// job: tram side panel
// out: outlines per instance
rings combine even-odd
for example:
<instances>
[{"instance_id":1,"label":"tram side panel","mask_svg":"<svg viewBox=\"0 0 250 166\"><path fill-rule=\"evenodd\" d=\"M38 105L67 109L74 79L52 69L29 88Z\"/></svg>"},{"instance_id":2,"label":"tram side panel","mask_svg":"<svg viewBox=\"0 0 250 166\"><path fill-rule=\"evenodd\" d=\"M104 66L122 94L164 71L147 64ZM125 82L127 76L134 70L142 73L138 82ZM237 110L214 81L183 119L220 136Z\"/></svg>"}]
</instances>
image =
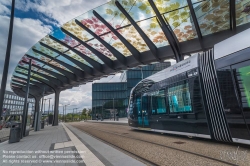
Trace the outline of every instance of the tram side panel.
<instances>
[{"instance_id":1,"label":"tram side panel","mask_svg":"<svg viewBox=\"0 0 250 166\"><path fill-rule=\"evenodd\" d=\"M187 135L208 138L210 138L210 133L206 116L201 87L199 75L198 68L194 68L184 61L181 67L188 70L186 70L183 72L161 81L162 82L155 83L154 87L159 87L146 93L140 94L132 94L132 100L130 100L130 108L129 125L133 127L137 127L154 131L170 133L182 135ZM197 58L193 58L194 61L197 61Z\"/></svg>"},{"instance_id":2,"label":"tram side panel","mask_svg":"<svg viewBox=\"0 0 250 166\"><path fill-rule=\"evenodd\" d=\"M227 120L233 141L234 142L250 144L250 84L250 48L245 48L229 55L219 58L215 62L222 99L224 110Z\"/></svg>"},{"instance_id":3,"label":"tram side panel","mask_svg":"<svg viewBox=\"0 0 250 166\"><path fill-rule=\"evenodd\" d=\"M151 128L155 129L164 130L168 131L169 133L173 132L177 132L177 134L184 135L194 135L198 134L202 136L203 135L207 135L206 138L210 138L210 133L208 127L205 111L203 104L203 99L201 93L199 82L199 77L194 77L184 80L186 81L177 82L165 88L166 94L166 114L151 114L150 118Z\"/></svg>"}]
</instances>

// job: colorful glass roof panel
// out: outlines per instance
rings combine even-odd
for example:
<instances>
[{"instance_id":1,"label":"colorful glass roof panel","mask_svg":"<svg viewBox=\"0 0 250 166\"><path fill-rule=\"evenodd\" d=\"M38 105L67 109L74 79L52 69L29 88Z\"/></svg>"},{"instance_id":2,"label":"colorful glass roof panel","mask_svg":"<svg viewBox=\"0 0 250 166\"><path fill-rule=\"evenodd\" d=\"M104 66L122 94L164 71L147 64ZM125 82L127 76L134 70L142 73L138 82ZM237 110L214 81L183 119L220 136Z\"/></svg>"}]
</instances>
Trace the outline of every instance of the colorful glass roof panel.
<instances>
[{"instance_id":1,"label":"colorful glass roof panel","mask_svg":"<svg viewBox=\"0 0 250 166\"><path fill-rule=\"evenodd\" d=\"M64 52L68 50L68 49L57 42L53 40L47 35L47 36L40 40L40 42L44 43L45 44L61 52ZM62 36L57 35L59 36L58 38L60 41L61 37Z\"/></svg>"},{"instance_id":2,"label":"colorful glass roof panel","mask_svg":"<svg viewBox=\"0 0 250 166\"><path fill-rule=\"evenodd\" d=\"M58 56L58 54L47 48L43 46L39 43L37 43L31 48L37 50L41 52L54 58L54 57ZM29 51L32 52L32 50ZM36 52L35 55L37 54Z\"/></svg>"},{"instance_id":3,"label":"colorful glass roof panel","mask_svg":"<svg viewBox=\"0 0 250 166\"><path fill-rule=\"evenodd\" d=\"M248 0L236 0L236 25L239 26L250 22L250 1Z\"/></svg>"},{"instance_id":4,"label":"colorful glass roof panel","mask_svg":"<svg viewBox=\"0 0 250 166\"><path fill-rule=\"evenodd\" d=\"M65 54L78 61L88 66L92 67L89 63L77 54L70 50L66 52L65 53ZM66 62L68 64L73 64L73 66L77 66L70 61L63 57L65 63ZM62 57L61 59L62 56L59 56L57 59L61 58L59 59L62 60Z\"/></svg>"},{"instance_id":5,"label":"colorful glass roof panel","mask_svg":"<svg viewBox=\"0 0 250 166\"><path fill-rule=\"evenodd\" d=\"M229 0L217 0L213 1L205 1L201 3L194 5L194 8L197 19L200 26L201 32L203 36L208 35L212 33L215 33L220 31L225 30L230 28L230 23L229 4Z\"/></svg>"},{"instance_id":6,"label":"colorful glass roof panel","mask_svg":"<svg viewBox=\"0 0 250 166\"><path fill-rule=\"evenodd\" d=\"M39 76L39 71L48 76L53 72L63 75L61 69L72 73L73 79L74 68L82 70L81 64L77 63L75 65L76 60L94 69L99 72L109 72L110 68L117 70L120 66L118 65L131 65L126 63L127 57L134 56L129 50L126 42L123 43L109 28L102 23L94 13L95 11L141 53L149 51L148 44L152 50L153 61L160 57L155 53L154 48L150 43L146 44L144 35L143 38L116 5L116 0L111 1L93 9L69 21L43 38L31 48L30 48L19 62L18 65L28 69L29 58L32 58L32 71L38 71L38 75L33 73L32 75L44 79L43 77ZM173 30L174 34L180 43L194 39L198 37L196 30L197 26L194 26L195 18L192 17L187 0L153 0L157 10L158 10L167 24L170 31ZM191 0L197 20L202 36L230 29L230 0ZM156 15L148 0L117 0L125 10L137 24L140 28L155 45L158 48L168 46L170 40L167 39L162 29L159 25ZM239 26L250 23L250 0L235 0L236 14L236 25ZM26 76L16 73L18 71L27 75L27 71L17 66L12 76L18 76L26 79ZM116 62L106 64L99 58L102 54ZM81 44L80 40L84 42L94 49L100 52L101 54L96 55L85 46ZM93 38L97 35L114 48L106 48L99 39ZM117 49L124 57L112 54L112 49ZM82 54L91 58L96 62L89 62ZM86 27L91 31L96 34L92 36L82 25ZM135 57L136 61L143 61L143 57ZM86 79L95 80L96 75L90 78L86 77ZM49 70L50 72L39 69L40 67ZM65 55L61 55L56 52L64 53ZM86 71L86 73L91 74L91 71ZM81 26L76 23L78 20ZM142 55L149 56L148 54L140 54ZM84 78L81 80L89 81ZM50 49L46 46L54 48ZM65 57L66 55L72 58Z\"/></svg>"},{"instance_id":7,"label":"colorful glass roof panel","mask_svg":"<svg viewBox=\"0 0 250 166\"><path fill-rule=\"evenodd\" d=\"M179 42L181 42L193 39L198 37L197 36L196 31L192 21L189 9L189 7L184 7L184 8L176 10L172 12L167 12L169 13L164 14L164 16L168 23L171 27L175 34Z\"/></svg>"},{"instance_id":8,"label":"colorful glass roof panel","mask_svg":"<svg viewBox=\"0 0 250 166\"><path fill-rule=\"evenodd\" d=\"M102 44L96 39L94 39L89 41L86 43L95 49L103 54L109 58L113 60L116 60L115 56L105 47L104 48L103 44Z\"/></svg>"},{"instance_id":9,"label":"colorful glass roof panel","mask_svg":"<svg viewBox=\"0 0 250 166\"><path fill-rule=\"evenodd\" d=\"M159 25L157 21L156 17L152 17L154 18L147 19L143 21L137 23L144 32L149 38L157 47L161 47L164 46L169 45L168 41Z\"/></svg>"},{"instance_id":10,"label":"colorful glass roof panel","mask_svg":"<svg viewBox=\"0 0 250 166\"><path fill-rule=\"evenodd\" d=\"M58 74L63 75L63 74L56 70L46 65L43 65L43 68L49 70Z\"/></svg>"},{"instance_id":11,"label":"colorful glass roof panel","mask_svg":"<svg viewBox=\"0 0 250 166\"><path fill-rule=\"evenodd\" d=\"M81 45L79 45L79 46L75 48L75 49L79 51L83 54L98 62L99 63L104 64L104 62L100 59L87 48L85 46ZM77 56L78 57L74 56L75 59L82 62L82 63L86 63L84 62L83 62L81 57ZM87 65L91 66L90 64Z\"/></svg>"}]
</instances>

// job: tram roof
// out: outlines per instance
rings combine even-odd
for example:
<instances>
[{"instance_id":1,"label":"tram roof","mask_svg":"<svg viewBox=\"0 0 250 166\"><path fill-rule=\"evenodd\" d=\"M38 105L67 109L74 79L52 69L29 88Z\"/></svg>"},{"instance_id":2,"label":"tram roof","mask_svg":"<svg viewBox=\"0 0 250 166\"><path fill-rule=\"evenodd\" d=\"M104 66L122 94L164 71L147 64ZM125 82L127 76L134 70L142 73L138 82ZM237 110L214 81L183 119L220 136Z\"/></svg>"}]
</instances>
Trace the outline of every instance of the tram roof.
<instances>
[{"instance_id":1,"label":"tram roof","mask_svg":"<svg viewBox=\"0 0 250 166\"><path fill-rule=\"evenodd\" d=\"M56 90L63 90L78 86L120 71L140 65L163 61L169 59L181 60L184 56L194 52L202 51L212 47L217 43L242 31L250 27L249 11L250 1L248 0L237 1L223 0L116 0L112 0L77 17L67 22L43 38L28 50L17 65L11 79L11 88L17 95L24 96L30 58L32 62L30 89L30 95L34 97L40 97L44 94L47 95L52 93Z\"/></svg>"}]
</instances>

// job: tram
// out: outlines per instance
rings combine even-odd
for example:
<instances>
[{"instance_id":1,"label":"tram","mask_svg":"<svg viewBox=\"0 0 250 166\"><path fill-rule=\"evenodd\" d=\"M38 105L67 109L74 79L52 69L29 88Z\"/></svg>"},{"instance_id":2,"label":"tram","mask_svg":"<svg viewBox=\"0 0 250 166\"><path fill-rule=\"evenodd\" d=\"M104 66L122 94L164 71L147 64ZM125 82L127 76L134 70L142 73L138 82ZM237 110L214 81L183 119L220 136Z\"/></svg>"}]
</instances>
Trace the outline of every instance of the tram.
<instances>
[{"instance_id":1,"label":"tram","mask_svg":"<svg viewBox=\"0 0 250 166\"><path fill-rule=\"evenodd\" d=\"M212 49L192 56L153 75L144 79L137 84L131 91L128 110L129 114L129 126L134 129L190 136L217 140L217 141L241 143L250 145L250 37L249 39L250 29L248 29L215 45Z\"/></svg>"}]
</instances>

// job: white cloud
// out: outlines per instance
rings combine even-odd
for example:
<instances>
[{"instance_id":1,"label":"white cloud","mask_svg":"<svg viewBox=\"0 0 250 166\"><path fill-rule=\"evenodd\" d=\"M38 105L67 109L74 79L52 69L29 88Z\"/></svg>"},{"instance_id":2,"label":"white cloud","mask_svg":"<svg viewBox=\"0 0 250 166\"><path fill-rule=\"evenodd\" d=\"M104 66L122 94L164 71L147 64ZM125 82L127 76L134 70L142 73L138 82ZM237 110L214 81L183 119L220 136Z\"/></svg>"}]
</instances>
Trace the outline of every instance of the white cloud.
<instances>
[{"instance_id":1,"label":"white cloud","mask_svg":"<svg viewBox=\"0 0 250 166\"><path fill-rule=\"evenodd\" d=\"M74 87L76 88L66 90L61 92L60 95L59 107L59 111L61 114L63 110L62 106L65 105L69 104L71 105L67 106L67 113L74 111L71 109L76 108L78 108L78 111L82 110L84 108L91 108L92 106L92 85L93 84L89 83L85 85L81 85L80 87ZM44 97L47 98L51 98L50 103L50 109L54 103L54 94ZM48 110L49 104L47 100L45 104L46 105L45 108L46 112Z\"/></svg>"},{"instance_id":2,"label":"white cloud","mask_svg":"<svg viewBox=\"0 0 250 166\"><path fill-rule=\"evenodd\" d=\"M60 100L59 102L61 106L59 108L60 113L64 112L63 111L62 105L65 105L70 104L70 106L67 106L67 111L68 113L74 111L71 109L75 108L79 108L78 111L82 110L84 108L91 108L92 106L92 83L87 83L89 84L82 85L79 87L77 87L63 91L61 92L60 96ZM101 80L94 81L94 83L107 82L119 82L120 80L120 74L121 76L120 72L119 74L109 76L109 77L101 79ZM54 103L54 94L44 97L47 98L51 98L51 102L50 109ZM49 104L47 100L46 103L45 109L47 112Z\"/></svg>"},{"instance_id":3,"label":"white cloud","mask_svg":"<svg viewBox=\"0 0 250 166\"><path fill-rule=\"evenodd\" d=\"M93 1L87 0L33 0L33 3L29 0L26 1L28 2L21 1L17 1L16 6L19 9L25 11L31 10L39 12L47 16L48 17L55 19L61 25L66 22L90 10L96 7L109 1L110 0L97 0Z\"/></svg>"},{"instance_id":4,"label":"white cloud","mask_svg":"<svg viewBox=\"0 0 250 166\"><path fill-rule=\"evenodd\" d=\"M45 35L50 32L51 27L44 25L41 21L32 19L25 19L15 18L14 20L13 35L11 53L9 68L9 73L7 87L6 85L7 90L10 90L10 78L17 64L20 60L21 58L28 50L30 48ZM0 54L1 52L0 61L0 73L4 72L3 71L3 67L6 51L8 34L9 22L9 17L0 15L0 20L1 24L0 29ZM0 79L2 78L1 76Z\"/></svg>"},{"instance_id":5,"label":"white cloud","mask_svg":"<svg viewBox=\"0 0 250 166\"><path fill-rule=\"evenodd\" d=\"M0 15L5 15L10 14L10 10L4 5L0 3Z\"/></svg>"},{"instance_id":6,"label":"white cloud","mask_svg":"<svg viewBox=\"0 0 250 166\"><path fill-rule=\"evenodd\" d=\"M41 13L48 17L48 18L41 16L41 20L37 20L26 18L25 19L15 18L12 44L10 64L8 77L7 90L10 90L10 78L18 62L25 53L37 42L51 30L51 26L46 26L45 23L52 23L51 20L57 20L53 24L57 25L58 22L61 25L66 22L96 7L109 1L110 0L97 0L93 1L87 0L33 0L32 2L29 0L24 1L16 1L16 8L23 11L32 11ZM75 88L63 91L60 96L60 104L72 104L67 108L70 109L73 107L78 107L79 109L91 107L92 103L92 84L90 83L77 88ZM9 17L5 16L10 14L10 10L6 6L11 6L11 0L1 0L0 5L0 20L1 24L0 29L0 53L1 51L0 60L0 79L2 78L1 75L3 67L4 60L6 49L8 33L9 21ZM119 81L119 73L118 75L112 76L107 77L95 82L106 82ZM51 98L51 106L54 105L54 95L50 95L45 98ZM48 100L46 103L46 111L48 108ZM62 107L59 108L60 112L62 111Z\"/></svg>"}]
</instances>

